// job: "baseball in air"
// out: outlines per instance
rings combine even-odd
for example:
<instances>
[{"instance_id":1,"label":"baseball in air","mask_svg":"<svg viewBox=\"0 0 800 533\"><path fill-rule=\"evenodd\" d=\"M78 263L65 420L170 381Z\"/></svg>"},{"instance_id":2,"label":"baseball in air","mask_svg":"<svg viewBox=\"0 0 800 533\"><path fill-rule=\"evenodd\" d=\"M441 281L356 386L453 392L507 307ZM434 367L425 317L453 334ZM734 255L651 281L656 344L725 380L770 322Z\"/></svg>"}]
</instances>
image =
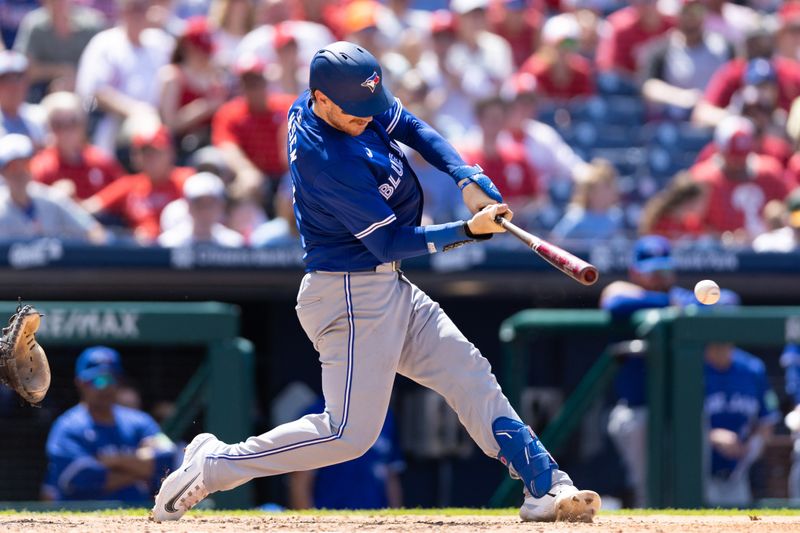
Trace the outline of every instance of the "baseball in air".
<instances>
[{"instance_id":1,"label":"baseball in air","mask_svg":"<svg viewBox=\"0 0 800 533\"><path fill-rule=\"evenodd\" d=\"M707 279L698 282L694 288L694 294L699 302L705 305L712 305L717 303L720 298L720 289L716 282Z\"/></svg>"}]
</instances>

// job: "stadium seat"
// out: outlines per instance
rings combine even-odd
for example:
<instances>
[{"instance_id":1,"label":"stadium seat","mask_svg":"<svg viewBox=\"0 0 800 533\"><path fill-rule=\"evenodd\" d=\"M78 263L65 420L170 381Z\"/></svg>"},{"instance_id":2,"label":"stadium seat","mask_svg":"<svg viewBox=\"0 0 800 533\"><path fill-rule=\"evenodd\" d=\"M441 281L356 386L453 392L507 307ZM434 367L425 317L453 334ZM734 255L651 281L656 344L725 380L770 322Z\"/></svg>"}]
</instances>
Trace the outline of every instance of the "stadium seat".
<instances>
[{"instance_id":1,"label":"stadium seat","mask_svg":"<svg viewBox=\"0 0 800 533\"><path fill-rule=\"evenodd\" d=\"M639 88L635 82L628 78L612 73L599 73L596 78L596 84L599 93L605 95L625 95L634 96L640 94Z\"/></svg>"},{"instance_id":2,"label":"stadium seat","mask_svg":"<svg viewBox=\"0 0 800 533\"><path fill-rule=\"evenodd\" d=\"M645 152L643 148L630 147L625 148L599 148L591 151L592 158L602 158L608 160L616 169L619 175L631 175L636 174L644 167L645 159Z\"/></svg>"},{"instance_id":3,"label":"stadium seat","mask_svg":"<svg viewBox=\"0 0 800 533\"><path fill-rule=\"evenodd\" d=\"M589 121L601 125L619 125L635 127L640 127L645 121L645 105L639 98L632 96L596 96L576 107L573 115L576 120Z\"/></svg>"},{"instance_id":4,"label":"stadium seat","mask_svg":"<svg viewBox=\"0 0 800 533\"><path fill-rule=\"evenodd\" d=\"M693 165L697 152L685 152L678 150L668 150L662 147L656 146L648 148L647 155L647 167L652 176L658 180L663 184L678 172L686 169Z\"/></svg>"},{"instance_id":5,"label":"stadium seat","mask_svg":"<svg viewBox=\"0 0 800 533\"><path fill-rule=\"evenodd\" d=\"M572 132L574 136L569 143L584 149L607 148L628 148L641 146L640 128L635 128L617 125L607 126L590 122L578 122L574 127Z\"/></svg>"},{"instance_id":6,"label":"stadium seat","mask_svg":"<svg viewBox=\"0 0 800 533\"><path fill-rule=\"evenodd\" d=\"M662 147L670 151L685 151L698 152L708 143L712 140L713 132L710 128L699 128L687 123L664 122L654 126L653 128L647 128L646 136L649 143Z\"/></svg>"}]
</instances>

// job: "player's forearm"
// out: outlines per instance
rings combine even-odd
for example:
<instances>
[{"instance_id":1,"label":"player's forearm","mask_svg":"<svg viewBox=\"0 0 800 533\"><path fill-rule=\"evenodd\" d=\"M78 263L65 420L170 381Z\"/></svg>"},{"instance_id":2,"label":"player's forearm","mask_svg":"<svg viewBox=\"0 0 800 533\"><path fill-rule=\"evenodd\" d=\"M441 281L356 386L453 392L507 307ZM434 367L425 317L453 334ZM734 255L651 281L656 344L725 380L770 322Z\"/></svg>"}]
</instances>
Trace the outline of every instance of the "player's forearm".
<instances>
[{"instance_id":1,"label":"player's forearm","mask_svg":"<svg viewBox=\"0 0 800 533\"><path fill-rule=\"evenodd\" d=\"M645 98L650 101L655 103L678 106L687 109L692 109L703 95L698 90L686 89L671 85L659 79L654 78L646 81L643 86L642 91Z\"/></svg>"},{"instance_id":2,"label":"player's forearm","mask_svg":"<svg viewBox=\"0 0 800 533\"><path fill-rule=\"evenodd\" d=\"M635 311L643 309L667 307L670 303L668 294L654 291L646 291L639 295L635 296L617 295L607 299L602 302L601 307L609 312L615 317L626 317L632 315Z\"/></svg>"},{"instance_id":3,"label":"player's forearm","mask_svg":"<svg viewBox=\"0 0 800 533\"><path fill-rule=\"evenodd\" d=\"M121 455L116 457L113 465L109 469L110 472L123 473L131 475L137 480L149 480L153 475L155 468L155 462L153 458L141 459L133 455Z\"/></svg>"},{"instance_id":4,"label":"player's forearm","mask_svg":"<svg viewBox=\"0 0 800 533\"><path fill-rule=\"evenodd\" d=\"M716 106L702 99L695 107L692 116L692 122L697 125L702 126L714 126L728 116L728 112L724 109Z\"/></svg>"},{"instance_id":5,"label":"player's forearm","mask_svg":"<svg viewBox=\"0 0 800 533\"><path fill-rule=\"evenodd\" d=\"M66 77L74 78L76 74L75 67L69 64L60 63L42 62L34 60L30 60L29 68L27 73L30 81L34 83L50 81L57 78Z\"/></svg>"},{"instance_id":6,"label":"player's forearm","mask_svg":"<svg viewBox=\"0 0 800 533\"><path fill-rule=\"evenodd\" d=\"M412 227L408 226L390 226L382 228L363 238L362 241L373 254L382 262L389 262L437 252L445 251L463 244L474 241L477 237L469 235L466 223L461 221L444 224Z\"/></svg>"},{"instance_id":7,"label":"player's forearm","mask_svg":"<svg viewBox=\"0 0 800 533\"><path fill-rule=\"evenodd\" d=\"M109 470L106 476L106 480L102 491L106 493L114 492L120 489L131 485L139 481L138 477L128 472L120 470Z\"/></svg>"},{"instance_id":8,"label":"player's forearm","mask_svg":"<svg viewBox=\"0 0 800 533\"><path fill-rule=\"evenodd\" d=\"M260 172L253 162L251 161L240 147L234 143L230 142L226 142L218 146L221 151L226 162L235 173L248 172Z\"/></svg>"},{"instance_id":9,"label":"player's forearm","mask_svg":"<svg viewBox=\"0 0 800 533\"><path fill-rule=\"evenodd\" d=\"M147 113L158 116L156 109L147 103L134 99L111 87L107 86L98 90L94 95L101 109L118 115L124 117L146 114Z\"/></svg>"}]
</instances>

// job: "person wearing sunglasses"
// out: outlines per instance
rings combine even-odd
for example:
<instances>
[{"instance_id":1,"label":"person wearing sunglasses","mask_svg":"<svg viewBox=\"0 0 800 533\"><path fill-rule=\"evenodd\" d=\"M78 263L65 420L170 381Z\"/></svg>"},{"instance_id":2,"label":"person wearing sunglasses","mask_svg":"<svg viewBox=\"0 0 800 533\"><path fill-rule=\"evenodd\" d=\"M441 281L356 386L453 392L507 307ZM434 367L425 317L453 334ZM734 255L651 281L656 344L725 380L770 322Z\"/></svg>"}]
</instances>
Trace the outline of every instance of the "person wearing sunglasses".
<instances>
[{"instance_id":1,"label":"person wearing sunglasses","mask_svg":"<svg viewBox=\"0 0 800 533\"><path fill-rule=\"evenodd\" d=\"M47 440L48 469L42 491L45 500L110 500L130 502L142 502L148 499L165 471L170 470L175 461L176 446L162 432L156 421L144 411L120 405L118 394L124 375L120 354L112 348L105 346L92 346L84 350L77 359L75 369L75 383L81 402L62 413L54 422Z\"/></svg>"}]
</instances>

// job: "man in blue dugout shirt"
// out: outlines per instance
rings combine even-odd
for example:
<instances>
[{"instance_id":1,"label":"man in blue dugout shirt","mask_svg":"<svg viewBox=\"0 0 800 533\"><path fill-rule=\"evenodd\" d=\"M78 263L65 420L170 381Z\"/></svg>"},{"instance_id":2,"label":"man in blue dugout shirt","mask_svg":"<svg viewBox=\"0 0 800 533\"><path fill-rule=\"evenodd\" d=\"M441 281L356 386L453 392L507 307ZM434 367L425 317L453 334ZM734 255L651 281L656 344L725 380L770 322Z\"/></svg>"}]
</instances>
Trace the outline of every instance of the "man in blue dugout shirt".
<instances>
[{"instance_id":1,"label":"man in blue dugout shirt","mask_svg":"<svg viewBox=\"0 0 800 533\"><path fill-rule=\"evenodd\" d=\"M769 386L764 364L759 358L727 343L711 343L705 348L704 363L705 397L704 413L708 439L704 485L706 503L713 506L725 507L734 506L745 507L753 504L749 475L750 466L761 456L766 440L771 436L774 425L779 419L777 396Z\"/></svg>"},{"instance_id":2,"label":"man in blue dugout shirt","mask_svg":"<svg viewBox=\"0 0 800 533\"><path fill-rule=\"evenodd\" d=\"M144 502L152 498L160 480L172 468L175 458L175 446L161 431L154 419L144 412L116 404L117 385L123 373L119 352L107 347L97 346L85 349L79 356L76 363L75 383L80 395L80 403L64 412L53 424L46 445L49 464L42 498L49 500L113 500L129 502Z\"/></svg>"}]
</instances>

